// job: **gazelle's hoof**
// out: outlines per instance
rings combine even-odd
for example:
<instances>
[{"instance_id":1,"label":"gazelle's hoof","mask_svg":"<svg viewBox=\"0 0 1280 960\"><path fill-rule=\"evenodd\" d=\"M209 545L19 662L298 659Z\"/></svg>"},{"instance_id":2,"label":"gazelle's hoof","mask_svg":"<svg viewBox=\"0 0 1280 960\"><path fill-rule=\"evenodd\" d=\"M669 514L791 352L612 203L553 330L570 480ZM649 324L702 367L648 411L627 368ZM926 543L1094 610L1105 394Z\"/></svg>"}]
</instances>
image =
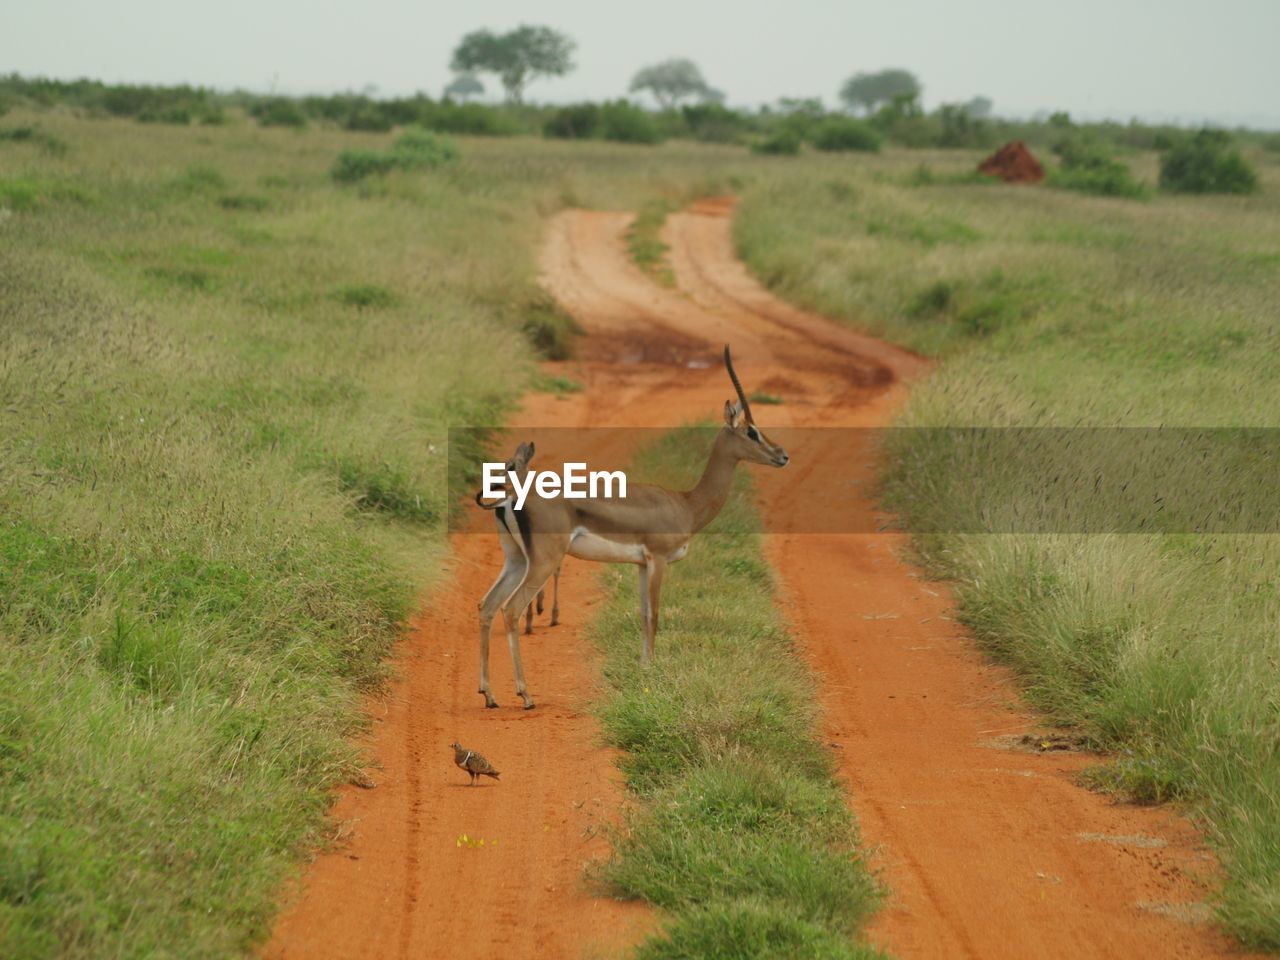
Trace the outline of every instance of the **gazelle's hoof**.
<instances>
[{"instance_id":1,"label":"gazelle's hoof","mask_svg":"<svg viewBox=\"0 0 1280 960\"><path fill-rule=\"evenodd\" d=\"M498 702L494 701L487 701L485 705L487 709L495 709L499 707Z\"/></svg>"},{"instance_id":2,"label":"gazelle's hoof","mask_svg":"<svg viewBox=\"0 0 1280 960\"><path fill-rule=\"evenodd\" d=\"M531 710L535 708L535 703L531 700L525 701L524 708L526 710Z\"/></svg>"}]
</instances>

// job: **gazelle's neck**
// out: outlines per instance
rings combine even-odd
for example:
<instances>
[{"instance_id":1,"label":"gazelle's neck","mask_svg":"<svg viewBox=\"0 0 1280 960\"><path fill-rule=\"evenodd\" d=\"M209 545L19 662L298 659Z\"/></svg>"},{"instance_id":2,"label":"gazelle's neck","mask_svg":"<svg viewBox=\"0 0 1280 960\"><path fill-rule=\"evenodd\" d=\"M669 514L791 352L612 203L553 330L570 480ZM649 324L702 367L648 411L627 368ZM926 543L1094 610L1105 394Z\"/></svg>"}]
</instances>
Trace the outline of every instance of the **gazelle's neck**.
<instances>
[{"instance_id":1,"label":"gazelle's neck","mask_svg":"<svg viewBox=\"0 0 1280 960\"><path fill-rule=\"evenodd\" d=\"M729 450L729 435L722 429L718 434L702 476L696 486L685 494L694 517L694 532L702 529L716 517L726 502L731 486L737 459Z\"/></svg>"}]
</instances>

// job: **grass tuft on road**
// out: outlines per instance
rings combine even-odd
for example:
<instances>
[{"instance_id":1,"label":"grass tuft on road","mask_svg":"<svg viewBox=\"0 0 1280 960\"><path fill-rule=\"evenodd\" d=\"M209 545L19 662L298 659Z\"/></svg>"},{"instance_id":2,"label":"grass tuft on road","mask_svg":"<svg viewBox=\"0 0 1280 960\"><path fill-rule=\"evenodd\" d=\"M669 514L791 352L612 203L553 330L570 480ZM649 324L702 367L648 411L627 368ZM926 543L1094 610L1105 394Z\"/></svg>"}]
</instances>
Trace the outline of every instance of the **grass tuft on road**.
<instances>
[{"instance_id":1,"label":"grass tuft on road","mask_svg":"<svg viewBox=\"0 0 1280 960\"><path fill-rule=\"evenodd\" d=\"M744 471L724 511L666 577L655 661L646 669L638 664L641 630L634 571L611 569L605 574L612 592L591 633L606 655L605 677L610 691L600 706L601 723L609 742L626 752L621 762L637 804L599 878L614 895L645 900L666 912L667 925L635 954L644 959L701 957L769 958L794 957L871 958L880 954L853 940L881 894L860 853L856 828L833 773L832 759L817 740L814 681L798 657L772 600L772 581L755 532L758 526ZM706 447L677 432L643 454L634 475L676 486L693 483L705 459Z\"/></svg>"}]
</instances>

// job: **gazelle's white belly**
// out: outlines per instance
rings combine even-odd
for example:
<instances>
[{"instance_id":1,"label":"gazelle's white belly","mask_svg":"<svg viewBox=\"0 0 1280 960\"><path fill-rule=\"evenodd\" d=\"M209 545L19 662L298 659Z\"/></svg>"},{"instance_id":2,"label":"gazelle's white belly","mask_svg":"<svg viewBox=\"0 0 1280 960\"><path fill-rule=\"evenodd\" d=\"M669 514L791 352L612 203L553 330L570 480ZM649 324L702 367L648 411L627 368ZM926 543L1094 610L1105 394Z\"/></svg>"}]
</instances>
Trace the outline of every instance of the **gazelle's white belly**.
<instances>
[{"instance_id":1,"label":"gazelle's white belly","mask_svg":"<svg viewBox=\"0 0 1280 960\"><path fill-rule=\"evenodd\" d=\"M591 561L639 564L645 563L645 547L638 543L616 542L590 532L583 527L576 527L572 533L568 552L571 556Z\"/></svg>"}]
</instances>

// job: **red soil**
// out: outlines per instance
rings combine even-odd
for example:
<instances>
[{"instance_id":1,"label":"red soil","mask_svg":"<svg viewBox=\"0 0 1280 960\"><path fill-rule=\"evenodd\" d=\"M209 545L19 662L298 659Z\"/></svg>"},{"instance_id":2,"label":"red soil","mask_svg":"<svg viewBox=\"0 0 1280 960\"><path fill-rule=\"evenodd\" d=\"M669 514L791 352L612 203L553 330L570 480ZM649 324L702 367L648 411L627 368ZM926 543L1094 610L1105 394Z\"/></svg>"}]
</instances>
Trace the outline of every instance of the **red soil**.
<instances>
[{"instance_id":1,"label":"red soil","mask_svg":"<svg viewBox=\"0 0 1280 960\"><path fill-rule=\"evenodd\" d=\"M1009 183L1038 183L1044 180L1044 168L1020 139L1007 144L980 163L977 169L982 173L997 177Z\"/></svg>"}]
</instances>

